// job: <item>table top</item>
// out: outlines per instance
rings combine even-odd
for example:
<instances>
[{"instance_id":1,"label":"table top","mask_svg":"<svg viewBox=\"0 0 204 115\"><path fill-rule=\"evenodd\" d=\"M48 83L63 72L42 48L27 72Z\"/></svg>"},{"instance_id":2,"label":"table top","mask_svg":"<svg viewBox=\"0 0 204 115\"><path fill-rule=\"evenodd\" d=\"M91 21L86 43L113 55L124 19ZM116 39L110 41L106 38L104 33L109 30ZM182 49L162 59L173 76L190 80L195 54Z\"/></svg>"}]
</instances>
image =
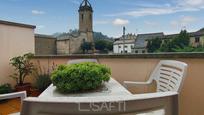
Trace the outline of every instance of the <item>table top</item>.
<instances>
[{"instance_id":1,"label":"table top","mask_svg":"<svg viewBox=\"0 0 204 115\"><path fill-rule=\"evenodd\" d=\"M88 97L105 96L115 96L126 95L130 95L132 94L119 83L114 79L112 77L109 82L104 83L104 86L96 90L87 92L79 93L66 94L62 94L57 91L55 85L54 87L52 83L39 97L41 98L42 96L42 98L51 97Z\"/></svg>"}]
</instances>

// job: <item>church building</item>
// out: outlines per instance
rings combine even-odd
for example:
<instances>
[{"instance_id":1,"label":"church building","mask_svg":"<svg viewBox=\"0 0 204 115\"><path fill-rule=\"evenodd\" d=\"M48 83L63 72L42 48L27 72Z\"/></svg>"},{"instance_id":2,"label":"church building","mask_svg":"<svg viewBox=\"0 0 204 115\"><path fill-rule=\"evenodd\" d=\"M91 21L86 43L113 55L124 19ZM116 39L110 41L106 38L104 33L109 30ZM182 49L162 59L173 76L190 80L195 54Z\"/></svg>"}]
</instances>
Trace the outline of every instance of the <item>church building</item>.
<instances>
[{"instance_id":1,"label":"church building","mask_svg":"<svg viewBox=\"0 0 204 115\"><path fill-rule=\"evenodd\" d=\"M57 54L61 55L64 54L70 54L81 53L81 44L86 41L87 42L91 42L92 44L92 48L94 52L94 48L93 31L93 9L89 1L87 0L83 0L82 3L81 3L78 11L79 15L79 29L78 33L74 34L72 34L61 36L57 39L56 43L57 47L56 46L57 52Z\"/></svg>"}]
</instances>

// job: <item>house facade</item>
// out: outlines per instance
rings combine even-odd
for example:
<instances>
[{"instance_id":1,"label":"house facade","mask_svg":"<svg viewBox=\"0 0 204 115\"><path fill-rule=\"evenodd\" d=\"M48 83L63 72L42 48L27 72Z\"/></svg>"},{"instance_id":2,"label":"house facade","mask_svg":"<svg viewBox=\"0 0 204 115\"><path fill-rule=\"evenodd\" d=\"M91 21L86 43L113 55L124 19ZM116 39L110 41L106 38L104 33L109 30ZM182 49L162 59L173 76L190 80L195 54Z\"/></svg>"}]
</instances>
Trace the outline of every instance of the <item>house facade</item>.
<instances>
[{"instance_id":1,"label":"house facade","mask_svg":"<svg viewBox=\"0 0 204 115\"><path fill-rule=\"evenodd\" d=\"M135 41L137 36L134 34L128 34L126 35L121 37L117 39L116 40L113 45L113 53L118 54L122 54L126 53L124 54L131 53L132 53L132 51L134 47Z\"/></svg>"},{"instance_id":2,"label":"house facade","mask_svg":"<svg viewBox=\"0 0 204 115\"><path fill-rule=\"evenodd\" d=\"M122 40L123 39L115 41L113 45L113 50L115 51L112 51L116 54L123 54L126 53L124 54L131 53L132 53L132 51L134 47L135 39L128 39Z\"/></svg>"},{"instance_id":3,"label":"house facade","mask_svg":"<svg viewBox=\"0 0 204 115\"><path fill-rule=\"evenodd\" d=\"M194 47L197 47L202 46L203 48L204 44L204 28L200 30L199 31L190 33L190 45Z\"/></svg>"}]
</instances>

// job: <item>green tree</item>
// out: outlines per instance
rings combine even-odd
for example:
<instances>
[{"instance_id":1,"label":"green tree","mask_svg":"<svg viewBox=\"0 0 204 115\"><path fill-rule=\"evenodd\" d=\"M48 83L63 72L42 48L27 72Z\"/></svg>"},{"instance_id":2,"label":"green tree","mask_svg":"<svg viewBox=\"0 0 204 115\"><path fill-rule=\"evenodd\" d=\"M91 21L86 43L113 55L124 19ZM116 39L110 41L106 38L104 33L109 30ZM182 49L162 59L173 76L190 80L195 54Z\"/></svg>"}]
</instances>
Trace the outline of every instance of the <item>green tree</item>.
<instances>
[{"instance_id":1,"label":"green tree","mask_svg":"<svg viewBox=\"0 0 204 115\"><path fill-rule=\"evenodd\" d=\"M107 53L108 51L112 51L113 49L113 42L112 41L104 40L100 39L102 40L96 40L95 43L95 49L100 51L102 53Z\"/></svg>"},{"instance_id":2,"label":"green tree","mask_svg":"<svg viewBox=\"0 0 204 115\"><path fill-rule=\"evenodd\" d=\"M81 49L82 49L84 54L88 52L90 50L92 50L92 43L88 42L86 42L84 41L81 45Z\"/></svg>"},{"instance_id":3,"label":"green tree","mask_svg":"<svg viewBox=\"0 0 204 115\"><path fill-rule=\"evenodd\" d=\"M106 44L107 44L105 40L96 40L95 43L95 49L97 50L101 50L102 51L106 49Z\"/></svg>"},{"instance_id":4,"label":"green tree","mask_svg":"<svg viewBox=\"0 0 204 115\"><path fill-rule=\"evenodd\" d=\"M112 41L108 41L106 45L106 46L109 51L113 51L113 42Z\"/></svg>"},{"instance_id":5,"label":"green tree","mask_svg":"<svg viewBox=\"0 0 204 115\"><path fill-rule=\"evenodd\" d=\"M179 35L175 36L174 37L169 39L170 40L165 40L164 42L158 50L158 52L177 52L176 48L177 49L182 49L189 46L190 39L189 35L186 30L182 30Z\"/></svg>"},{"instance_id":6,"label":"green tree","mask_svg":"<svg viewBox=\"0 0 204 115\"><path fill-rule=\"evenodd\" d=\"M162 42L161 38L154 38L156 39L148 40L147 48L149 53L152 53L159 49L162 43Z\"/></svg>"},{"instance_id":7,"label":"green tree","mask_svg":"<svg viewBox=\"0 0 204 115\"><path fill-rule=\"evenodd\" d=\"M179 35L175 37L172 41L172 43L175 45L173 47L175 48L180 47L178 48L183 48L190 45L189 44L190 39L189 35L186 30L182 30Z\"/></svg>"},{"instance_id":8,"label":"green tree","mask_svg":"<svg viewBox=\"0 0 204 115\"><path fill-rule=\"evenodd\" d=\"M204 48L202 46L196 47L197 48L190 46L188 46L183 48L179 48L173 49L177 52L204 52Z\"/></svg>"}]
</instances>

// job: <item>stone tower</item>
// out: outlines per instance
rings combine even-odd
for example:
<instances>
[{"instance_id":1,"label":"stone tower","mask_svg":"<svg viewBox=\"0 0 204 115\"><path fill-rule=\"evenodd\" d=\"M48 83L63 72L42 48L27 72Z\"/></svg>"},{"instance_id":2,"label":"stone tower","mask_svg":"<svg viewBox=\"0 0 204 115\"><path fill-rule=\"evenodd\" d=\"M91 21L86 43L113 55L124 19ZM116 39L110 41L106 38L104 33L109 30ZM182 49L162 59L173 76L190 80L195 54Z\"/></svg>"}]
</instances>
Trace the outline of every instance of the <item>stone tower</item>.
<instances>
[{"instance_id":1,"label":"stone tower","mask_svg":"<svg viewBox=\"0 0 204 115\"><path fill-rule=\"evenodd\" d=\"M93 40L93 10L91 5L89 1L87 0L83 0L83 1L80 6L78 11L79 13L79 31L82 33L86 33L87 37L87 40L85 41L94 43Z\"/></svg>"}]
</instances>

